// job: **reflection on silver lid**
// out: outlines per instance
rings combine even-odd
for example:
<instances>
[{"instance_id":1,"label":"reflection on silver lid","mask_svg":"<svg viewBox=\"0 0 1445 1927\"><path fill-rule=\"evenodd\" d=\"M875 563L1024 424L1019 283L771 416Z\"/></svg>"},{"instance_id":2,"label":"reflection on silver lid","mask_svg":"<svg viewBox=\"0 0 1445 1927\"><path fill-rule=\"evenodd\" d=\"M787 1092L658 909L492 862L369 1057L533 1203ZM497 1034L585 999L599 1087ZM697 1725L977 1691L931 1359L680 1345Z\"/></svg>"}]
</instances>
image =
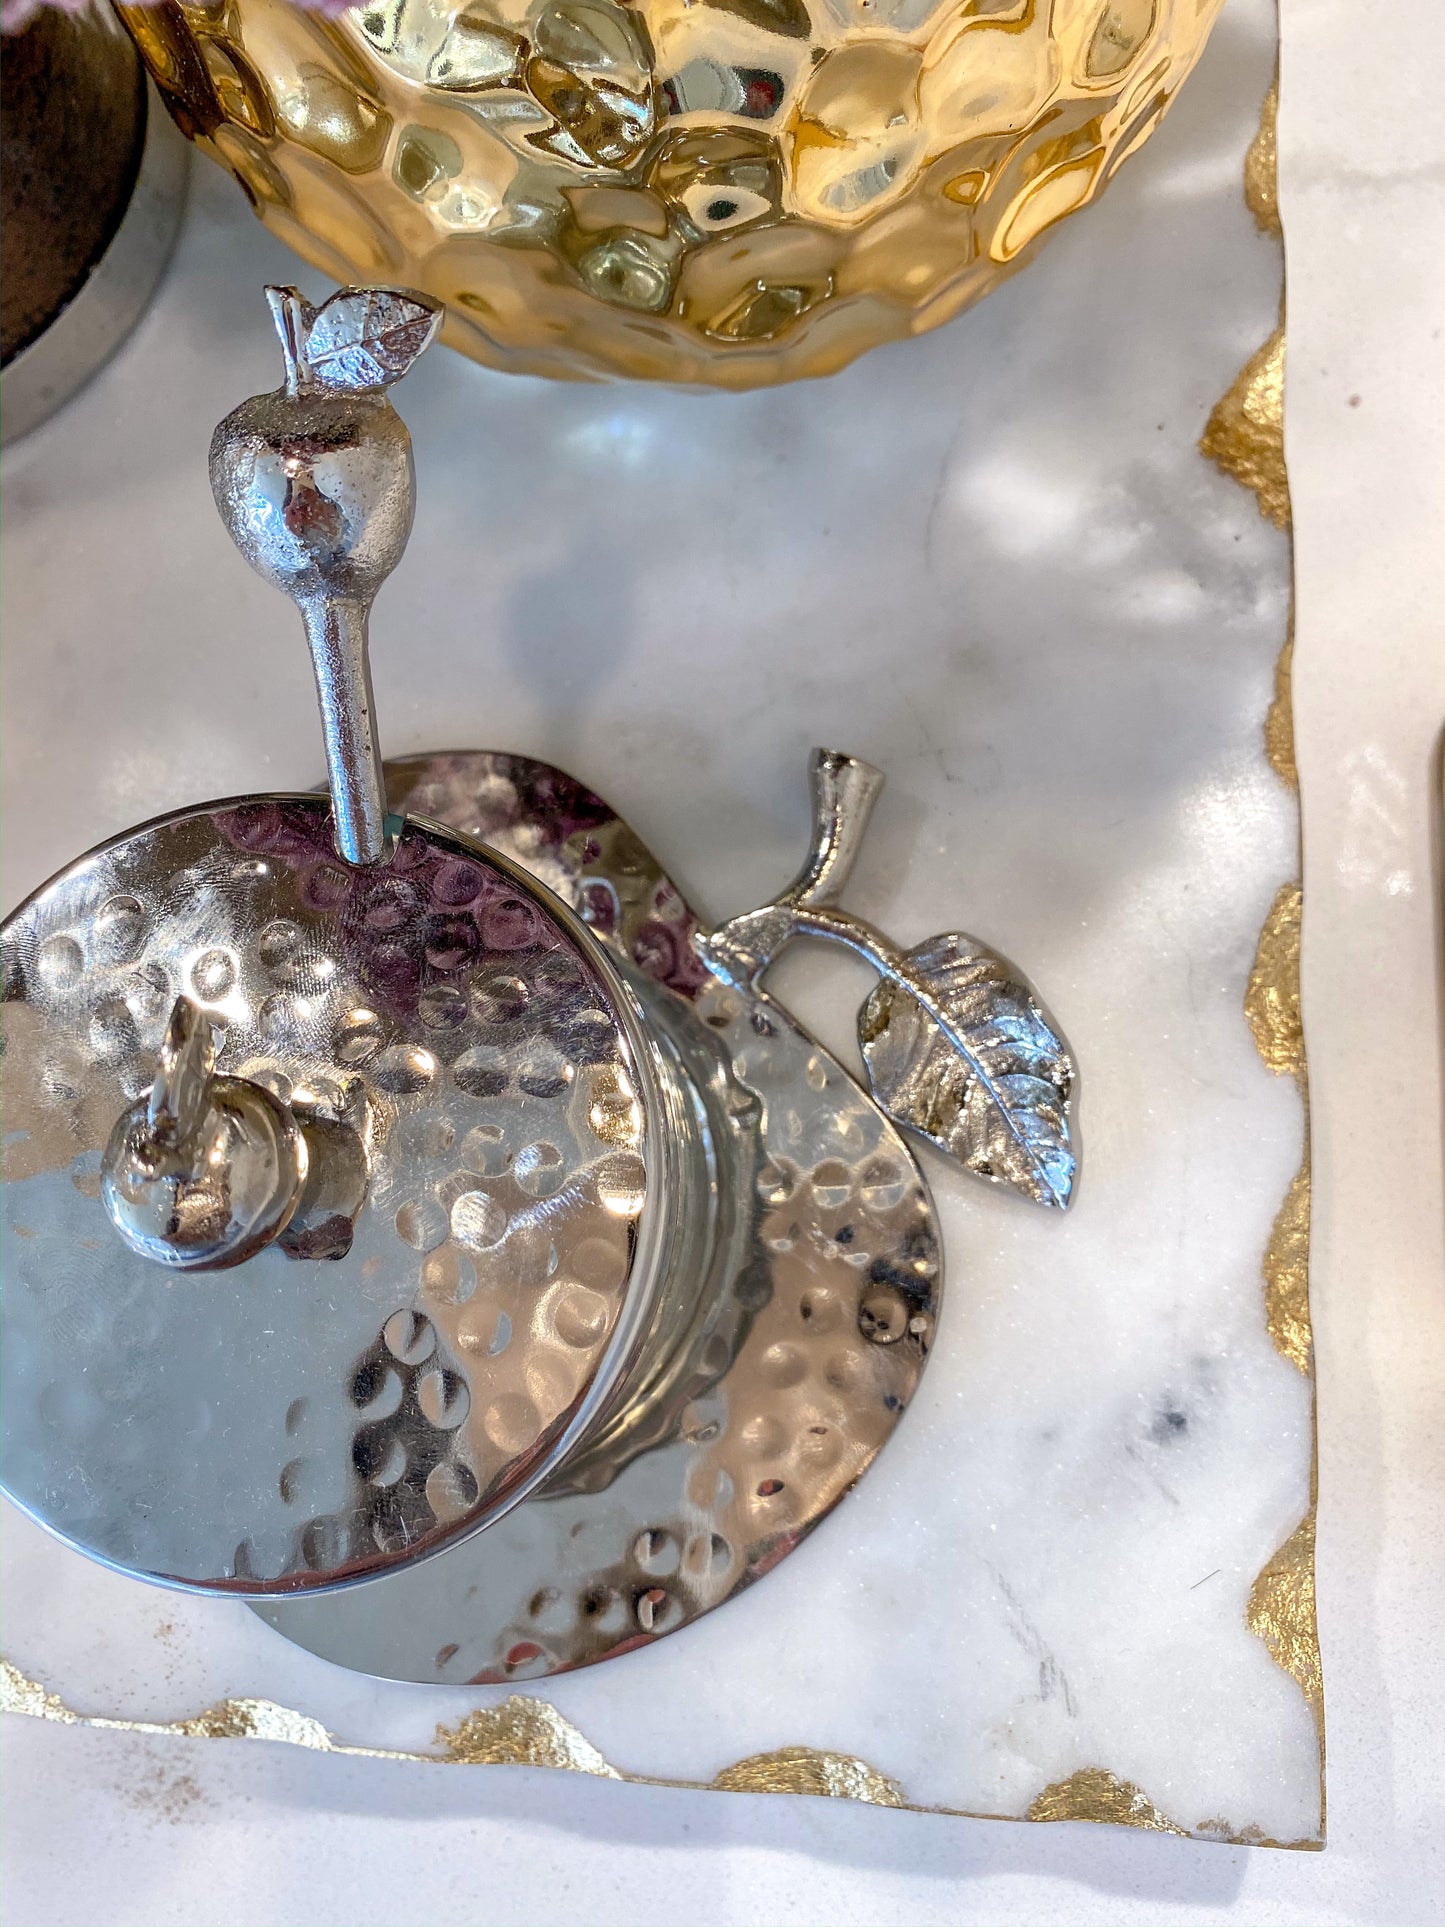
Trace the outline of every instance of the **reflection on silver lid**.
<instances>
[{"instance_id":1,"label":"reflection on silver lid","mask_svg":"<svg viewBox=\"0 0 1445 1927\"><path fill-rule=\"evenodd\" d=\"M4 1440L6 1489L47 1524L95 1555L155 1578L255 1592L305 1590L383 1570L487 1522L529 1486L604 1400L652 1289L662 1212L648 1210L653 1079L625 993L586 931L524 876L442 834L409 824L387 869L356 869L336 861L324 802L279 799L191 812L138 831L71 867L13 916L5 930ZM117 1119L152 1087L163 1030L179 997L215 1026L221 1069L313 1128L352 1136L364 1147L370 1178L349 1248L330 1262L272 1244L230 1271L178 1272L128 1247L100 1199L101 1156Z\"/></svg>"}]
</instances>

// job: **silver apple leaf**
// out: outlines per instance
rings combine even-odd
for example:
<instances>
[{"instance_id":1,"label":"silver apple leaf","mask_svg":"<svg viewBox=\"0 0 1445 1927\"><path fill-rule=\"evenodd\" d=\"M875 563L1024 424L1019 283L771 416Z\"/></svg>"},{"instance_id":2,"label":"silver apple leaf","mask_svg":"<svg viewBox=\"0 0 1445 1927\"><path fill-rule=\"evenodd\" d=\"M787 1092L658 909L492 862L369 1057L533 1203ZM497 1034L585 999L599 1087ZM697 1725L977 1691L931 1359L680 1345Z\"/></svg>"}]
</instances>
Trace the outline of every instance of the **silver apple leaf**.
<instances>
[{"instance_id":1,"label":"silver apple leaf","mask_svg":"<svg viewBox=\"0 0 1445 1927\"><path fill-rule=\"evenodd\" d=\"M927 940L902 956L900 972L879 982L859 1012L859 1040L873 1095L897 1123L920 1133L975 1174L1013 1187L1044 1206L1067 1208L1078 1168L1067 1116L1076 1071L1069 1052L1029 986L1005 961L970 937L951 932ZM911 979L924 1001L907 987Z\"/></svg>"},{"instance_id":2,"label":"silver apple leaf","mask_svg":"<svg viewBox=\"0 0 1445 1927\"><path fill-rule=\"evenodd\" d=\"M331 297L310 322L303 347L310 378L330 390L364 393L387 387L403 377L432 340L441 322L440 306L408 291L384 288L346 289Z\"/></svg>"}]
</instances>

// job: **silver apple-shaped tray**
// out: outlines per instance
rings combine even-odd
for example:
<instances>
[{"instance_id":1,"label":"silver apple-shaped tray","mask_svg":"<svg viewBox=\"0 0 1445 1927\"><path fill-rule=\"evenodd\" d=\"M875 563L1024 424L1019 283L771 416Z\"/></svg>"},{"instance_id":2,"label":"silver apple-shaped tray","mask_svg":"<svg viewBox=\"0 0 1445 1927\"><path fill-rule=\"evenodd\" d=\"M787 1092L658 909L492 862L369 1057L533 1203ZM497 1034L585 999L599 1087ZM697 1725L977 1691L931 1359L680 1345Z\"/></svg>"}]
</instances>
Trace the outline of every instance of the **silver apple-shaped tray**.
<instances>
[{"instance_id":1,"label":"silver apple-shaped tray","mask_svg":"<svg viewBox=\"0 0 1445 1927\"><path fill-rule=\"evenodd\" d=\"M584 1665L674 1631L771 1569L855 1484L906 1410L934 1337L942 1283L937 1222L905 1131L1042 1205L1066 1207L1074 1190L1073 1061L1020 973L972 938L949 934L903 950L840 904L882 777L855 757L814 753L812 838L801 874L773 903L710 930L629 827L573 778L525 758L466 751L380 765L367 661L366 614L410 531L414 493L409 437L384 395L435 331L430 305L399 290L344 290L317 311L283 288L269 291L287 359L286 386L240 407L217 431L210 462L217 502L244 555L299 604L313 655L330 773L330 799L257 796L187 811L134 831L71 865L6 921L3 1013L11 1123L4 1155L3 1474L11 1496L79 1548L152 1581L241 1594L286 1636L359 1670L425 1681L508 1680ZM879 973L858 1021L866 1090L770 996L761 980L780 949L801 938L847 945Z\"/></svg>"}]
</instances>

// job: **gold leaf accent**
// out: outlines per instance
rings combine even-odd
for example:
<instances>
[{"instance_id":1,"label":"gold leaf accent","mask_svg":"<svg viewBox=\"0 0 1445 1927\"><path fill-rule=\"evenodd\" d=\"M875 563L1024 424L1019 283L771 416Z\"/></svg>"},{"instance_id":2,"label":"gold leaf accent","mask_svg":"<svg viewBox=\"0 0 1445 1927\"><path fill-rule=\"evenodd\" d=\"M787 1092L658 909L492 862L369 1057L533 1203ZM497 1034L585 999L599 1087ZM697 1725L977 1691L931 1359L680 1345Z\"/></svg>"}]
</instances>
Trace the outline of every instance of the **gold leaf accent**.
<instances>
[{"instance_id":1,"label":"gold leaf accent","mask_svg":"<svg viewBox=\"0 0 1445 1927\"><path fill-rule=\"evenodd\" d=\"M1292 663L1294 643L1293 610L1291 610L1290 625L1276 665L1274 683L1274 696L1265 720L1265 746L1267 759L1278 777L1290 788L1297 791L1299 784L1296 762L1292 697Z\"/></svg>"},{"instance_id":2,"label":"gold leaf accent","mask_svg":"<svg viewBox=\"0 0 1445 1927\"><path fill-rule=\"evenodd\" d=\"M22 1673L9 1660L0 1660L0 1712L15 1713L65 1724L74 1724L77 1718L58 1697Z\"/></svg>"},{"instance_id":3,"label":"gold leaf accent","mask_svg":"<svg viewBox=\"0 0 1445 1927\"><path fill-rule=\"evenodd\" d=\"M903 1808L906 1802L900 1785L855 1757L807 1747L786 1747L751 1757L721 1771L712 1782L713 1789L728 1791L823 1795L894 1808Z\"/></svg>"},{"instance_id":4,"label":"gold leaf accent","mask_svg":"<svg viewBox=\"0 0 1445 1927\"><path fill-rule=\"evenodd\" d=\"M1290 495L1284 456L1283 406L1285 361L1285 331L1281 325L1245 365L1231 388L1212 411L1199 445L1202 452L1222 470L1255 493L1262 514L1282 530L1291 527Z\"/></svg>"},{"instance_id":5,"label":"gold leaf accent","mask_svg":"<svg viewBox=\"0 0 1445 1927\"><path fill-rule=\"evenodd\" d=\"M1081 1769L1045 1788L1029 1806L1027 1818L1034 1821L1081 1821L1125 1825L1184 1837L1186 1831L1161 1812L1138 1786L1099 1766Z\"/></svg>"},{"instance_id":6,"label":"gold leaf accent","mask_svg":"<svg viewBox=\"0 0 1445 1927\"><path fill-rule=\"evenodd\" d=\"M366 1747L337 1741L316 1719L265 1700L229 1699L188 1720L151 1722L82 1715L10 1663L0 1659L0 1710L68 1725L186 1739L263 1740L349 1757L413 1762L419 1765L520 1765L562 1767L630 1784L684 1789L823 1796L909 1811L978 1819L1001 1816L911 1802L900 1785L859 1758L807 1747L789 1747L751 1757L722 1770L710 1783L619 1771L549 1703L513 1695L499 1707L477 1710L452 1729L438 1727L439 1752ZM1026 1816L1036 1820L1088 1820L1186 1836L1191 1832L1170 1820L1136 1785L1102 1768L1085 1768L1044 1789ZM1225 1843L1307 1848L1316 1841L1276 1841L1250 1826L1241 1831L1219 1818L1193 1828L1193 1837Z\"/></svg>"},{"instance_id":7,"label":"gold leaf accent","mask_svg":"<svg viewBox=\"0 0 1445 1927\"><path fill-rule=\"evenodd\" d=\"M1291 507L1284 451L1285 332L1282 302L1281 325L1247 365L1211 416L1200 445L1203 453L1256 495L1261 512L1283 530L1291 527ZM1315 1608L1314 1554L1316 1498L1312 1468L1308 1510L1296 1530L1254 1580L1245 1621L1304 1692L1314 1718L1319 1745L1321 1833L1325 1814L1325 1743L1322 1676ZM1261 934L1243 1006L1262 1059L1272 1071L1296 1076L1307 1108L1306 1064L1300 1006L1301 887L1293 882L1279 889ZM1276 1350L1308 1378L1314 1373L1308 1282L1311 1179L1307 1110L1305 1156L1276 1218L1263 1262L1267 1326ZM1281 233L1277 191L1277 78L1264 102L1260 124L1245 161L1245 199L1262 231ZM1298 791L1292 699L1293 607L1288 631L1276 665L1274 697L1265 720L1265 750L1272 769L1289 788ZM1195 1833L1224 1838L1227 1822L1201 1822ZM1321 1845L1323 1840L1257 1843L1301 1847Z\"/></svg>"},{"instance_id":8,"label":"gold leaf accent","mask_svg":"<svg viewBox=\"0 0 1445 1927\"><path fill-rule=\"evenodd\" d=\"M1312 1336L1308 1292L1311 1186L1309 1152L1291 1185L1275 1221L1263 1265L1266 1293L1266 1316L1269 1333L1277 1351L1307 1377L1312 1373Z\"/></svg>"},{"instance_id":9,"label":"gold leaf accent","mask_svg":"<svg viewBox=\"0 0 1445 1927\"><path fill-rule=\"evenodd\" d=\"M1262 107L1260 123L1246 156L1244 175L1244 187L1246 203L1261 231L1278 235L1282 232L1277 193L1277 141L1278 81L1276 77L1266 96Z\"/></svg>"},{"instance_id":10,"label":"gold leaf accent","mask_svg":"<svg viewBox=\"0 0 1445 1927\"><path fill-rule=\"evenodd\" d=\"M1295 1678L1308 1701L1316 1723L1323 1761L1324 1735L1323 1682L1317 1632L1315 1576L1315 1513L1313 1499L1309 1511L1255 1579L1245 1616L1250 1630L1263 1640L1275 1661Z\"/></svg>"},{"instance_id":11,"label":"gold leaf accent","mask_svg":"<svg viewBox=\"0 0 1445 1927\"><path fill-rule=\"evenodd\" d=\"M553 1767L615 1779L623 1777L575 1726L547 1702L514 1695L496 1707L477 1710L468 1715L453 1729L438 1725L436 1737L444 1759L455 1764L480 1765L506 1764Z\"/></svg>"},{"instance_id":12,"label":"gold leaf accent","mask_svg":"<svg viewBox=\"0 0 1445 1927\"><path fill-rule=\"evenodd\" d=\"M1275 1073L1303 1078L1305 1067L1304 1047L1300 1008L1300 959L1302 895L1300 884L1293 882L1280 886L1262 929L1244 1001L1245 1012L1263 1062Z\"/></svg>"},{"instance_id":13,"label":"gold leaf accent","mask_svg":"<svg viewBox=\"0 0 1445 1927\"><path fill-rule=\"evenodd\" d=\"M251 1738L272 1740L321 1751L336 1750L332 1738L319 1721L264 1699L238 1698L224 1700L193 1718L174 1723L174 1730L183 1736L212 1739Z\"/></svg>"}]
</instances>

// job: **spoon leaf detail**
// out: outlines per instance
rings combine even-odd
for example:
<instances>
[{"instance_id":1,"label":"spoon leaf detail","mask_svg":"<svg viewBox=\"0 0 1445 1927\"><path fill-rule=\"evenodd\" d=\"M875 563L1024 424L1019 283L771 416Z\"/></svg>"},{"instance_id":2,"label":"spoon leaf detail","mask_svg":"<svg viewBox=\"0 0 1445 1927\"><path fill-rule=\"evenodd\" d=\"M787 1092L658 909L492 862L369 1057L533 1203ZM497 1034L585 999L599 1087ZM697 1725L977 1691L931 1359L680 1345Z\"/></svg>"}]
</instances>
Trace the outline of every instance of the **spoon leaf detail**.
<instances>
[{"instance_id":1,"label":"spoon leaf detail","mask_svg":"<svg viewBox=\"0 0 1445 1927\"><path fill-rule=\"evenodd\" d=\"M363 393L386 387L401 379L433 339L441 319L438 308L424 304L402 290L382 289L345 289L332 297L312 316L308 315L303 354L312 379L332 391Z\"/></svg>"}]
</instances>

